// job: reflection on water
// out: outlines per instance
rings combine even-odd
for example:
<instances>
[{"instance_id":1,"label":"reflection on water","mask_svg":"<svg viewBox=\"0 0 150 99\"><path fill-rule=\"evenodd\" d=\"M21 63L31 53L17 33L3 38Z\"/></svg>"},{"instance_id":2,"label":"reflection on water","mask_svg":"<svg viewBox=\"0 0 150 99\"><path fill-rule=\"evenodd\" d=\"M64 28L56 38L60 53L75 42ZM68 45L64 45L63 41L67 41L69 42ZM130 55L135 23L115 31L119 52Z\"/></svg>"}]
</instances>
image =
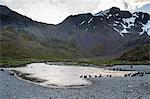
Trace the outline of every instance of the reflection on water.
<instances>
[{"instance_id":1,"label":"reflection on water","mask_svg":"<svg viewBox=\"0 0 150 99\"><path fill-rule=\"evenodd\" d=\"M113 77L120 77L125 75L123 74L131 73L131 71L114 71L106 69L100 68L91 67L75 66L68 66L48 65L44 63L33 63L26 66L27 67L10 68L10 70L15 70L24 73L28 74L29 73L31 75L26 75L27 77L43 79L46 81L42 82L39 82L40 85L49 86L55 86L59 87L70 86L78 86L89 85L92 83L87 79L81 78L81 75L86 75L88 78L90 74L91 77L98 77L100 74L102 77L106 77L106 75L111 75Z\"/></svg>"}]
</instances>

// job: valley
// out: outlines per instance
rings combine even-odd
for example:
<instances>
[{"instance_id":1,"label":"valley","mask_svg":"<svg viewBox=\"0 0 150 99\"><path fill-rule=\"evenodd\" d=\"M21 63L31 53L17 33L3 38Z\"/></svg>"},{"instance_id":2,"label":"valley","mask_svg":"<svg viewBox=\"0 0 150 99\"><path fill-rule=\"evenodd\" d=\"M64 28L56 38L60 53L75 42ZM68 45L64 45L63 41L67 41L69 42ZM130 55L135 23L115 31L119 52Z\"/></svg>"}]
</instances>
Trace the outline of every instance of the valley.
<instances>
[{"instance_id":1,"label":"valley","mask_svg":"<svg viewBox=\"0 0 150 99\"><path fill-rule=\"evenodd\" d=\"M104 63L100 61L104 61L111 60L115 61L119 61L119 63L123 63L125 61L129 63L149 63L149 46L150 48L149 41L149 28L150 14L146 13L139 12L131 13L128 11L123 11L118 8L114 7L105 11L97 13L98 14L93 15L89 13L85 14L73 15L69 16L61 23L56 25L37 22L29 18L18 13L13 11L7 7L0 5L1 11L0 15L1 17L0 31L1 35L0 34L1 56L1 64L6 63L10 63L10 61L33 61L31 62L40 61L57 61L70 60L68 61L75 60L92 60L96 59L95 61L99 60L99 64Z\"/></svg>"}]
</instances>

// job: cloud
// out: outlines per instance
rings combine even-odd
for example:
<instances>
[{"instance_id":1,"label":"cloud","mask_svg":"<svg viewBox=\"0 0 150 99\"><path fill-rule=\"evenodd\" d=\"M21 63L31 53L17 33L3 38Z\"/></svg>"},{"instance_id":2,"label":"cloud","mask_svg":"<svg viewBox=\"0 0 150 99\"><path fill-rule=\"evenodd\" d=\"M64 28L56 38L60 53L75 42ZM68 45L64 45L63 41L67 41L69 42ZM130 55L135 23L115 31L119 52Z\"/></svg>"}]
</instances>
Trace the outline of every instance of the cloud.
<instances>
[{"instance_id":1,"label":"cloud","mask_svg":"<svg viewBox=\"0 0 150 99\"><path fill-rule=\"evenodd\" d=\"M147 4L146 4L141 7L136 9L135 11L139 11L146 12L150 14L150 3L149 3Z\"/></svg>"},{"instance_id":2,"label":"cloud","mask_svg":"<svg viewBox=\"0 0 150 99\"><path fill-rule=\"evenodd\" d=\"M99 4L99 5L96 11L101 10L105 10L114 6L117 7L118 7L123 10L135 11L137 9L141 7L146 4L150 3L150 0L105 0L105 3L104 0L98 0L100 1Z\"/></svg>"},{"instance_id":3,"label":"cloud","mask_svg":"<svg viewBox=\"0 0 150 99\"><path fill-rule=\"evenodd\" d=\"M97 5L98 7L98 0L95 0L94 2L90 0L57 0L1 0L0 3L6 5L11 8L11 9L29 17L33 19L34 20L43 22L56 24L64 20L67 16L75 14L84 13L92 12L93 9L94 11Z\"/></svg>"},{"instance_id":4,"label":"cloud","mask_svg":"<svg viewBox=\"0 0 150 99\"><path fill-rule=\"evenodd\" d=\"M114 6L124 9L130 10L132 11L143 6L146 3L150 1L148 0L0 0L0 4L6 5L13 10L18 12L31 18L37 21L49 23L55 24L59 23L64 20L67 16L76 14L87 13L96 13L102 10L105 10L110 8Z\"/></svg>"}]
</instances>

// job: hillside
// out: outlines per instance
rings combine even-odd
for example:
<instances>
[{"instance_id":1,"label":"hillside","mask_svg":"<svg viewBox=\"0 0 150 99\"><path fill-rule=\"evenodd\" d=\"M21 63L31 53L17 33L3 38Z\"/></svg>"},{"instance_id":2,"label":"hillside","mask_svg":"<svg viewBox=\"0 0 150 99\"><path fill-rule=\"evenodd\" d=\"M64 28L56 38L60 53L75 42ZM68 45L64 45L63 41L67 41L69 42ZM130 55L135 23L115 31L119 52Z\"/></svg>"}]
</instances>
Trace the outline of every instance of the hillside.
<instances>
[{"instance_id":1,"label":"hillside","mask_svg":"<svg viewBox=\"0 0 150 99\"><path fill-rule=\"evenodd\" d=\"M133 58L135 60L149 60L148 56L150 52L149 47L149 39L150 39L149 35L150 30L149 26L150 22L150 15L146 13L139 12L131 13L128 11L122 11L118 8L114 7L103 12L100 12L94 15L89 13L85 14L81 14L67 17L62 23L56 25L37 22L27 17L17 13L13 11L7 7L1 5L0 8L0 20L1 18L0 31L1 59L22 59L26 58L41 59L64 59L87 58L117 58L125 60L129 58Z\"/></svg>"}]
</instances>

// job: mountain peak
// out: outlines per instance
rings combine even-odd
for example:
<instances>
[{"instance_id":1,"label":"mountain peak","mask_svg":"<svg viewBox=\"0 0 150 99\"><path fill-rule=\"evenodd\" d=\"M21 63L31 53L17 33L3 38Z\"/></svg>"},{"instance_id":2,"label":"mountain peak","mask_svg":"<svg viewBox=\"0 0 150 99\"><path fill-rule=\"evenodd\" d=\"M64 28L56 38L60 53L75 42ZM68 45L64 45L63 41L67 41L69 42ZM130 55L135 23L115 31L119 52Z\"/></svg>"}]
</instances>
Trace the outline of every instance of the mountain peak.
<instances>
[{"instance_id":1,"label":"mountain peak","mask_svg":"<svg viewBox=\"0 0 150 99\"><path fill-rule=\"evenodd\" d=\"M146 32L149 36L150 34L149 23L150 19L150 15L147 13L142 12L138 12L130 13L129 11L121 10L120 9L116 7L113 7L107 10L97 13L93 15L99 17L101 16L102 17L106 17L107 20L109 25L117 32L122 36L126 33L131 33L140 35Z\"/></svg>"},{"instance_id":2,"label":"mountain peak","mask_svg":"<svg viewBox=\"0 0 150 99\"><path fill-rule=\"evenodd\" d=\"M0 5L0 13L7 14L11 12L12 10L8 8L8 7L4 5Z\"/></svg>"}]
</instances>

